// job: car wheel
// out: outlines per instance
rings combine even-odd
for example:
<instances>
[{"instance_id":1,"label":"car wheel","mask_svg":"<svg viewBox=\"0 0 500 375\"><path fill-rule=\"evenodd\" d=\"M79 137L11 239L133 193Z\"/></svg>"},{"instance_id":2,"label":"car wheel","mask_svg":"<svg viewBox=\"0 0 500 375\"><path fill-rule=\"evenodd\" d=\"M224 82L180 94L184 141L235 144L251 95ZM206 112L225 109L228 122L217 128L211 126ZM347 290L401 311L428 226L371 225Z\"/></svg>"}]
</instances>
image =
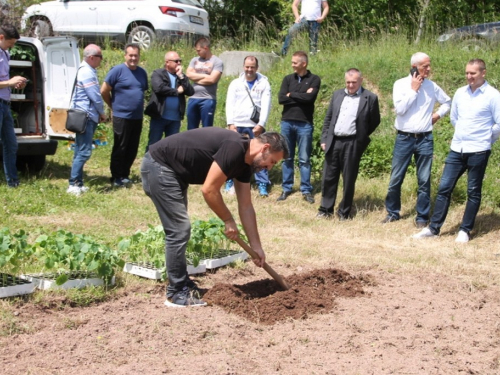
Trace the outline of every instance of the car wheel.
<instances>
[{"instance_id":1,"label":"car wheel","mask_svg":"<svg viewBox=\"0 0 500 375\"><path fill-rule=\"evenodd\" d=\"M46 155L23 155L17 157L16 164L18 170L25 172L38 172L42 170L45 165L46 161Z\"/></svg>"},{"instance_id":2,"label":"car wheel","mask_svg":"<svg viewBox=\"0 0 500 375\"><path fill-rule=\"evenodd\" d=\"M130 33L128 39L128 43L133 43L138 44L141 48L145 50L151 47L155 40L155 35L154 31L150 28L145 26L136 26Z\"/></svg>"},{"instance_id":3,"label":"car wheel","mask_svg":"<svg viewBox=\"0 0 500 375\"><path fill-rule=\"evenodd\" d=\"M38 39L45 37L47 37L51 35L51 29L49 23L43 20L37 20L32 23L32 25L30 31L30 36L31 36Z\"/></svg>"}]
</instances>

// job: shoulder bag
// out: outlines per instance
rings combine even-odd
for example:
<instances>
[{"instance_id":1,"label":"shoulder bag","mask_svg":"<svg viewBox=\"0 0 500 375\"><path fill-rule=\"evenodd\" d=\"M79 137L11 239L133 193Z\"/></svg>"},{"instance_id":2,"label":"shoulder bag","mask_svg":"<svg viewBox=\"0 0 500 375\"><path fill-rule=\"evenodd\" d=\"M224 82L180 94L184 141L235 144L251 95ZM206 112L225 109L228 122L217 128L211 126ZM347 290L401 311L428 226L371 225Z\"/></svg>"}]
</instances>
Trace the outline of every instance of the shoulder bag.
<instances>
[{"instance_id":1,"label":"shoulder bag","mask_svg":"<svg viewBox=\"0 0 500 375\"><path fill-rule=\"evenodd\" d=\"M260 107L256 106L255 103L254 103L249 90L245 82L245 87L248 94L251 100L253 106L253 110L251 115L250 120L255 123L258 124L258 123L260 119Z\"/></svg>"},{"instance_id":2,"label":"shoulder bag","mask_svg":"<svg viewBox=\"0 0 500 375\"><path fill-rule=\"evenodd\" d=\"M81 134L85 133L88 119L89 116L87 112L79 109L71 108L67 110L66 129L71 132L78 133L76 134ZM77 77L76 75L73 90L70 101L70 104L75 91L76 89Z\"/></svg>"}]
</instances>

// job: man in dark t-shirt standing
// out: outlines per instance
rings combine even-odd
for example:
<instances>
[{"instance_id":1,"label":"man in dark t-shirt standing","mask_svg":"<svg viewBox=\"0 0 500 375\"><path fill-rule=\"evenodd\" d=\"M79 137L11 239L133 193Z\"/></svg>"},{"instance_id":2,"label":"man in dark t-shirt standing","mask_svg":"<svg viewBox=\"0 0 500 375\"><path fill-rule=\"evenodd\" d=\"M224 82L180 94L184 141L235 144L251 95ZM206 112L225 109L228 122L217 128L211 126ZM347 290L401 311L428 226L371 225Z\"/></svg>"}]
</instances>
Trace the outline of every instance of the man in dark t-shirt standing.
<instances>
[{"instance_id":1,"label":"man in dark t-shirt standing","mask_svg":"<svg viewBox=\"0 0 500 375\"><path fill-rule=\"evenodd\" d=\"M159 214L166 236L166 261L169 283L167 287L167 299L164 304L171 307L204 306L205 302L201 300L196 285L188 278L185 252L190 236L191 225L187 211L187 189L190 184L199 184L205 200L209 206L225 224L225 236L234 241L239 235L236 222L223 200L220 189L227 179L233 179L238 203L240 219L251 246L260 257L253 262L261 268L265 262L265 255L260 241L254 208L251 201L250 184L251 174L265 168L269 170L282 159L288 157L288 149L286 140L281 134L270 132L264 133L253 139L247 139L238 133L225 129L209 127L176 134L151 145L142 162L141 171L144 191L152 200Z\"/></svg>"}]
</instances>

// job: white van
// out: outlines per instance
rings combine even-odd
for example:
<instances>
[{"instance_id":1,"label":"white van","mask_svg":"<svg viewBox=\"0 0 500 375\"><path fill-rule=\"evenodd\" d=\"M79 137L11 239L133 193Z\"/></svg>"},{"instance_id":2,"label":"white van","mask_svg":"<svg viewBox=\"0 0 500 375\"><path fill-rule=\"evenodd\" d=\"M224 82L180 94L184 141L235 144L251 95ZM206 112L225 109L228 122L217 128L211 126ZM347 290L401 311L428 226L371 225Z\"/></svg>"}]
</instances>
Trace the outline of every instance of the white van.
<instances>
[{"instance_id":1,"label":"white van","mask_svg":"<svg viewBox=\"0 0 500 375\"><path fill-rule=\"evenodd\" d=\"M19 146L18 155L18 168L28 168L32 171L40 171L45 164L46 156L55 154L58 144L57 139L63 139L74 138L74 134L65 130L66 109L70 106L71 95L80 61L77 40L71 37L50 37L39 39L22 36L11 50L14 52L9 63L11 76L20 75L25 76L29 81L23 92L11 91L11 107ZM19 60L22 56L28 60Z\"/></svg>"}]
</instances>

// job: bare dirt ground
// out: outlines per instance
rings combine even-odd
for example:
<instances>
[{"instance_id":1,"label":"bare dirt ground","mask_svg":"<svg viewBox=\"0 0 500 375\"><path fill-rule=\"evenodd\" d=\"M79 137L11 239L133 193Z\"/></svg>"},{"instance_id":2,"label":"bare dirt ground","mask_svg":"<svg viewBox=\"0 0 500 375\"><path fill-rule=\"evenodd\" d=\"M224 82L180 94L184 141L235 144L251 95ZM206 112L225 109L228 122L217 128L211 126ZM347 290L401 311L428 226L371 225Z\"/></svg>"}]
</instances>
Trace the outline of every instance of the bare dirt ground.
<instances>
[{"instance_id":1,"label":"bare dirt ground","mask_svg":"<svg viewBox=\"0 0 500 375\"><path fill-rule=\"evenodd\" d=\"M125 284L114 300L84 308L47 308L31 303L15 305L16 324L25 328L26 332L0 338L0 367L3 374L308 374L500 374L500 294L496 288L478 289L447 276L431 273L391 273L374 268L362 268L354 273L332 268L320 270L274 264L274 268L286 277L292 288L286 292L276 291L277 286L267 280L264 272L251 266L241 269L227 269L198 278L199 286L210 289L205 298L213 304L204 308L176 309L164 307L164 285L141 283Z\"/></svg>"}]
</instances>

